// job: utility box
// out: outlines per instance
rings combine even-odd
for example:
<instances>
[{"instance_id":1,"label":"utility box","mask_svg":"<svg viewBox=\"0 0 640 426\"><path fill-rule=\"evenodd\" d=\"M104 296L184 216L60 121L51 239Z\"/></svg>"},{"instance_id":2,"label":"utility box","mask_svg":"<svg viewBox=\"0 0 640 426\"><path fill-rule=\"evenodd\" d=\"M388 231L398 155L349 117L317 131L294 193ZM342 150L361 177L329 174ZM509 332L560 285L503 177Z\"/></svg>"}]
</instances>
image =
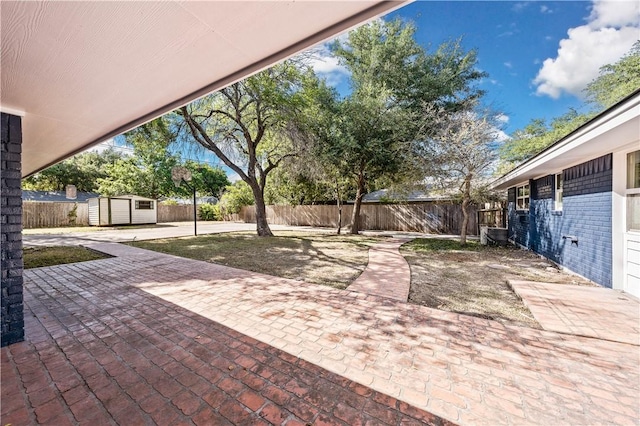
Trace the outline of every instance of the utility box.
<instances>
[{"instance_id":1,"label":"utility box","mask_svg":"<svg viewBox=\"0 0 640 426\"><path fill-rule=\"evenodd\" d=\"M508 232L507 228L488 227L486 232L486 236L487 244L500 245L506 245L508 241Z\"/></svg>"}]
</instances>

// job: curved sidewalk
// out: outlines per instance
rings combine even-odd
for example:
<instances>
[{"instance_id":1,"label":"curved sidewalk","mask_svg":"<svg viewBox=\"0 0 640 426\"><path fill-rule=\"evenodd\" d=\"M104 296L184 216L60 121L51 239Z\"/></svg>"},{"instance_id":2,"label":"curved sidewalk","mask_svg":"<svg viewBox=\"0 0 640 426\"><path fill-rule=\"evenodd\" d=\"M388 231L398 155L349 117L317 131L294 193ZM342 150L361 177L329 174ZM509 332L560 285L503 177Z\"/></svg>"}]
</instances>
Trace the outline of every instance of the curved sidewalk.
<instances>
[{"instance_id":1,"label":"curved sidewalk","mask_svg":"<svg viewBox=\"0 0 640 426\"><path fill-rule=\"evenodd\" d=\"M408 301L411 274L409 265L399 251L400 246L414 238L394 238L377 243L369 249L369 260L366 268L363 272L352 284L348 286L347 290L383 297L404 302Z\"/></svg>"},{"instance_id":2,"label":"curved sidewalk","mask_svg":"<svg viewBox=\"0 0 640 426\"><path fill-rule=\"evenodd\" d=\"M63 327L54 324L47 330L63 348L81 343L81 347L104 346L125 335L131 348L142 353L164 351L192 356L202 372L214 364L216 344L201 325L191 332L183 326L189 318L227 327L249 346L287 352L295 363L311 363L340 378L363 385L394 402L393 407L412 406L459 424L637 424L640 419L640 372L638 346L519 327L367 295L289 280L114 244L100 244L93 247L120 257L83 263L26 271L26 289L34 293L36 303L72 304L59 319ZM242 358L243 348L230 352L236 365L246 361L249 370L268 361L259 353L247 352L248 359ZM380 423L397 424L398 413L387 419L377 405L365 401L365 413ZM73 307L73 301L87 298L99 302L87 311L101 320L97 324ZM289 383L289 389L318 403L319 396L297 381ZM334 415L350 412L344 404L328 406ZM128 361L127 348L113 347L119 360ZM156 342L155 333L171 337L172 342ZM89 400L104 398L115 398L97 392ZM151 316L142 326L138 322L138 315ZM230 387L241 403L241 389ZM134 376L126 375L121 380L137 380ZM62 387L70 385L61 377ZM236 406L227 401L228 409ZM215 382L223 386L234 384Z\"/></svg>"}]
</instances>

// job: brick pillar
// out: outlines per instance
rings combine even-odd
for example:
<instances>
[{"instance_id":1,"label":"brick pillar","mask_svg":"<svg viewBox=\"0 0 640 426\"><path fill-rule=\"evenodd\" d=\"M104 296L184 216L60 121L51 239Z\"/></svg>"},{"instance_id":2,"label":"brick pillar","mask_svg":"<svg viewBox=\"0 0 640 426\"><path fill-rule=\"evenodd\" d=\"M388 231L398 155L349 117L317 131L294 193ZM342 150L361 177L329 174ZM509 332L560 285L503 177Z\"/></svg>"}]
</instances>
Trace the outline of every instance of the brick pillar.
<instances>
[{"instance_id":1,"label":"brick pillar","mask_svg":"<svg viewBox=\"0 0 640 426\"><path fill-rule=\"evenodd\" d=\"M1 327L0 346L4 346L24 340L23 285L22 226L21 171L21 150L22 140L21 117L2 113L0 125L1 131L0 171L1 191L0 203L1 273Z\"/></svg>"}]
</instances>

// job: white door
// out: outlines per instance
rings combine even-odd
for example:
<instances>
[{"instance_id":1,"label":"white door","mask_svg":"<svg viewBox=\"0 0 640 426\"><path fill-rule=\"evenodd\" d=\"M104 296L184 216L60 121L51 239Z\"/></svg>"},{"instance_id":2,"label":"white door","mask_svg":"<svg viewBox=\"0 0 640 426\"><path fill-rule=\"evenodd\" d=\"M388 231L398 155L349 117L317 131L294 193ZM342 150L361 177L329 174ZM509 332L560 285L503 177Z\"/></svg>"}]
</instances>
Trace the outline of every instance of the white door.
<instances>
[{"instance_id":1,"label":"white door","mask_svg":"<svg viewBox=\"0 0 640 426\"><path fill-rule=\"evenodd\" d=\"M626 217L626 231L624 235L625 264L624 291L640 298L640 151L636 151L627 154L627 168L626 166L627 181L625 197Z\"/></svg>"}]
</instances>

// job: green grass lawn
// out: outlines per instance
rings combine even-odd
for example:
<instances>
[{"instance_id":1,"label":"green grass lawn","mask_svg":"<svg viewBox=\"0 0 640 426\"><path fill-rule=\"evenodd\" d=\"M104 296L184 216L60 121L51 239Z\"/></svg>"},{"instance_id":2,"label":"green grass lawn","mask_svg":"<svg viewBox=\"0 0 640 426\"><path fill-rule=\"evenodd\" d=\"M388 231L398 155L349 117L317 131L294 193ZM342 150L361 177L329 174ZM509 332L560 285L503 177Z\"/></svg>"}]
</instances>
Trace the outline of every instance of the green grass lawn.
<instances>
[{"instance_id":1,"label":"green grass lawn","mask_svg":"<svg viewBox=\"0 0 640 426\"><path fill-rule=\"evenodd\" d=\"M345 235L336 235L324 233L277 232L274 237L262 238L253 233L243 232L230 233L180 238L152 240L129 243L133 246L193 259L206 261L276 276L332 286L338 288L346 288L364 269L368 261L368 248L381 239L373 237Z\"/></svg>"},{"instance_id":2,"label":"green grass lawn","mask_svg":"<svg viewBox=\"0 0 640 426\"><path fill-rule=\"evenodd\" d=\"M79 262L101 259L111 257L107 255L84 247L76 246L52 246L50 247L25 247L23 252L24 268L27 269Z\"/></svg>"},{"instance_id":3,"label":"green grass lawn","mask_svg":"<svg viewBox=\"0 0 640 426\"><path fill-rule=\"evenodd\" d=\"M114 226L64 226L52 228L35 228L23 229L23 235L60 234L74 233L83 232L98 232L102 231L125 230L137 229L170 227L172 225L154 224L148 224L146 225L136 225Z\"/></svg>"}]
</instances>

